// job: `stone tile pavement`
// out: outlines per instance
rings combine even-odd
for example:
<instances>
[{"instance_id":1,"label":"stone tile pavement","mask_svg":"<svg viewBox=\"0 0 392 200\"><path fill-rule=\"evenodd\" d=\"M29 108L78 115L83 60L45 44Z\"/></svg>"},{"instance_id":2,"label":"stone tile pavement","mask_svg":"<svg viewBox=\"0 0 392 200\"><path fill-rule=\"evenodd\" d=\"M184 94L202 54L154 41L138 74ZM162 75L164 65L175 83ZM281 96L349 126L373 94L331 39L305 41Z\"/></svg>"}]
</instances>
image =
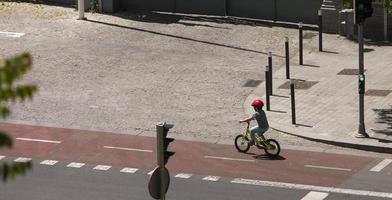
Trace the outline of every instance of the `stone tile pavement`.
<instances>
[{"instance_id":1,"label":"stone tile pavement","mask_svg":"<svg viewBox=\"0 0 392 200\"><path fill-rule=\"evenodd\" d=\"M357 132L359 120L358 75L337 75L344 69L358 69L358 44L354 41L350 41L335 35L324 34L324 52L318 52L318 37L314 37L312 41L304 47L304 65L298 65L298 55L291 55L290 63L291 71L290 78L308 81L316 81L316 84L307 89L295 89L296 111L296 124L292 124L290 89L279 88L287 81L285 66L273 72L273 96L271 96L271 110L266 113L272 128L281 132L298 136L312 140L336 145L386 153L392 151L392 47L387 44L365 44L365 74L366 78L365 111L365 128L370 138L357 138L353 135ZM251 100L258 97L265 100L265 83L263 81L247 99L244 104L245 113L251 114L253 110L250 106ZM368 90L385 90L386 96L374 96Z\"/></svg>"}]
</instances>

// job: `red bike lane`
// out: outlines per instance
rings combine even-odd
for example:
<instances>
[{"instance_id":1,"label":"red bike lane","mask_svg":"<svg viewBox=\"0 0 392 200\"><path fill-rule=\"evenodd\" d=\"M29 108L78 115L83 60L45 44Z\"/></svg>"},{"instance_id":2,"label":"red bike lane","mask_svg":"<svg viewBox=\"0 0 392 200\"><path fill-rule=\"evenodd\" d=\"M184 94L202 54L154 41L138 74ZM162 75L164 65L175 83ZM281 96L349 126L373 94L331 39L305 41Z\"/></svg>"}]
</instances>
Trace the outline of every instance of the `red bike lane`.
<instances>
[{"instance_id":1,"label":"red bike lane","mask_svg":"<svg viewBox=\"0 0 392 200\"><path fill-rule=\"evenodd\" d=\"M356 156L293 150L282 149L281 156L276 159L270 159L259 149L252 147L248 153L239 153L233 145L225 145L190 141L176 140L170 144L169 149L177 153L169 159L167 167L171 173L189 173L199 175L209 175L236 178L242 178L323 186L336 187L374 160L374 158ZM14 147L10 149L0 149L0 155L19 157L27 157L35 159L47 159L71 162L81 162L89 164L96 164L109 165L117 167L129 167L150 170L156 166L156 142L154 137L150 137L71 129L45 127L2 123L0 129L11 135L14 141ZM41 140L39 142L32 140Z\"/></svg>"}]
</instances>

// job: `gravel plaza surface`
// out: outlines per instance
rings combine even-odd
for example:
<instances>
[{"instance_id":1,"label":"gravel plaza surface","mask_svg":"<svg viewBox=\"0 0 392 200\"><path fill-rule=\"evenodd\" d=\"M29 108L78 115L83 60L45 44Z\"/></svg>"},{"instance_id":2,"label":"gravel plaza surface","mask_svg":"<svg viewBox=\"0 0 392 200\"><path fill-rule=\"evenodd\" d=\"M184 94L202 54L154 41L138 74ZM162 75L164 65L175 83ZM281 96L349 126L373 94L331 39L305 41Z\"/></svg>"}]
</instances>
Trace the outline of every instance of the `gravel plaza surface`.
<instances>
[{"instance_id":1,"label":"gravel plaza surface","mask_svg":"<svg viewBox=\"0 0 392 200\"><path fill-rule=\"evenodd\" d=\"M200 140L212 140L231 139L242 131L243 126L238 124L238 120L245 117L243 104L247 96L253 92L256 87L243 87L248 80L264 80L264 67L267 63L267 54L270 50L274 56L273 64L277 68L284 64L284 40L287 35L290 41L291 54L295 56L298 43L298 30L279 27L272 27L265 24L249 24L239 21L232 23L209 18L186 16L172 16L165 14L138 12L124 12L114 15L85 13L88 21L77 20L77 10L73 8L50 5L8 2L2 2L0 8L0 31L24 33L21 37L8 37L0 36L0 54L3 59L24 51L29 51L35 60L33 68L24 81L34 83L39 87L39 91L32 101L12 106L13 114L8 121L20 123L134 134L153 135L157 121L165 121L175 124L175 133L180 137L188 137ZM309 37L306 42L317 37Z\"/></svg>"}]
</instances>

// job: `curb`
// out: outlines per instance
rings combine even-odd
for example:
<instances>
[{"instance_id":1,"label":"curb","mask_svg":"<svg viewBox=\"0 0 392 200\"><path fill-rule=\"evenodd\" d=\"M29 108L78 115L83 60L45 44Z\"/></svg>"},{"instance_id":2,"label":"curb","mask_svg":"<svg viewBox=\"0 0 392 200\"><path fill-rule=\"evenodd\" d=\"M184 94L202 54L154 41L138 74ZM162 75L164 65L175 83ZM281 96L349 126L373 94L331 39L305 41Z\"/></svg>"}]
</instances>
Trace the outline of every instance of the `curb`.
<instances>
[{"instance_id":1,"label":"curb","mask_svg":"<svg viewBox=\"0 0 392 200\"><path fill-rule=\"evenodd\" d=\"M281 130L276 128L270 127L272 129L281 133L287 134L293 136L294 136L305 139L311 141L318 142L331 145L348 148L360 150L375 152L380 153L392 153L392 148L375 146L362 144L358 144L343 142L329 140L323 139L319 139L305 136Z\"/></svg>"}]
</instances>

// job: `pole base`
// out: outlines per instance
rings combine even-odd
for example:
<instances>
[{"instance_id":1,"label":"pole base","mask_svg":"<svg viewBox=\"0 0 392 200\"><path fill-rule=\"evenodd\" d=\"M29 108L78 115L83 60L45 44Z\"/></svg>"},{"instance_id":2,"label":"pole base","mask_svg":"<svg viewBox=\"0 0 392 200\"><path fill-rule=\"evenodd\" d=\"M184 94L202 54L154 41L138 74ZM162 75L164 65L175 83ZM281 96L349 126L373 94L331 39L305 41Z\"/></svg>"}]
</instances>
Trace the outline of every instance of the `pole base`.
<instances>
[{"instance_id":1,"label":"pole base","mask_svg":"<svg viewBox=\"0 0 392 200\"><path fill-rule=\"evenodd\" d=\"M369 135L366 133L362 134L364 133L356 133L355 136L357 138L369 138Z\"/></svg>"},{"instance_id":2,"label":"pole base","mask_svg":"<svg viewBox=\"0 0 392 200\"><path fill-rule=\"evenodd\" d=\"M355 135L356 138L369 138L369 136L366 132L363 124L362 127L360 124L358 131Z\"/></svg>"},{"instance_id":3,"label":"pole base","mask_svg":"<svg viewBox=\"0 0 392 200\"><path fill-rule=\"evenodd\" d=\"M87 20L87 18L85 17L81 18L77 18L77 20Z\"/></svg>"}]
</instances>

